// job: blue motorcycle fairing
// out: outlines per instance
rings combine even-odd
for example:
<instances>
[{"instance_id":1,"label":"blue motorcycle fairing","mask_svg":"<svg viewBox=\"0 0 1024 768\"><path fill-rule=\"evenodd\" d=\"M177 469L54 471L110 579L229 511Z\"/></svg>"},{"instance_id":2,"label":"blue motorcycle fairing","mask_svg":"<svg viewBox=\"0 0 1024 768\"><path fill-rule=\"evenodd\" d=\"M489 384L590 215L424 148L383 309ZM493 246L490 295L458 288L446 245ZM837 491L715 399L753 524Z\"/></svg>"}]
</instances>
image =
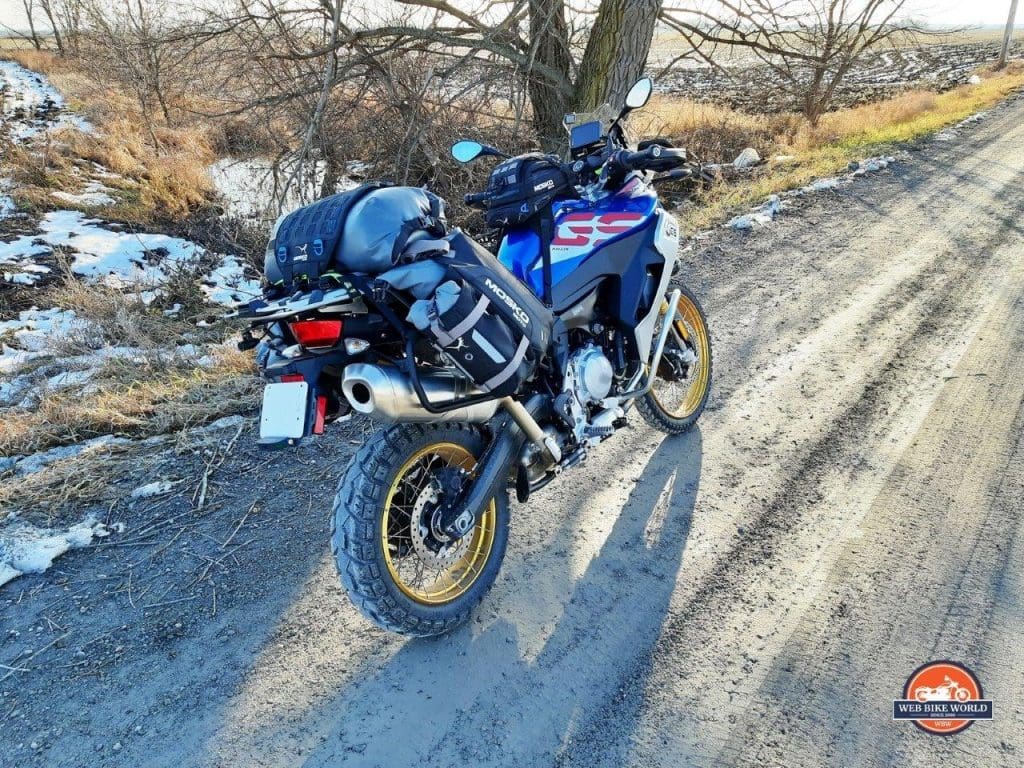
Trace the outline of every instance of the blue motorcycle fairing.
<instances>
[{"instance_id":1,"label":"blue motorcycle fairing","mask_svg":"<svg viewBox=\"0 0 1024 768\"><path fill-rule=\"evenodd\" d=\"M554 223L551 251L553 289L588 260L606 248L652 223L657 209L657 197L652 191L635 184L628 184L622 190L595 203L581 200L560 200L551 204ZM543 296L543 271L540 236L534 228L520 227L509 231L503 239L498 252L498 260L539 297Z\"/></svg>"}]
</instances>

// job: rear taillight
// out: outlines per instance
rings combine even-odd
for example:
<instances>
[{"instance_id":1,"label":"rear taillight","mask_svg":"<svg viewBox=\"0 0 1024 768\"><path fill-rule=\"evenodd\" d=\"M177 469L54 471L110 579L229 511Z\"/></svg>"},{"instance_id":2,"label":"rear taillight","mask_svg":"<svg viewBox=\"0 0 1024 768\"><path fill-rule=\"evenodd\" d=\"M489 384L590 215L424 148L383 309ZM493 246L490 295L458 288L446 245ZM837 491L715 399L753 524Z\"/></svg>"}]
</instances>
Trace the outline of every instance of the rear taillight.
<instances>
[{"instance_id":1,"label":"rear taillight","mask_svg":"<svg viewBox=\"0 0 1024 768\"><path fill-rule=\"evenodd\" d=\"M333 346L338 342L342 334L343 324L342 320L304 320L289 323L289 327L297 342L302 346L308 348L321 348Z\"/></svg>"}]
</instances>

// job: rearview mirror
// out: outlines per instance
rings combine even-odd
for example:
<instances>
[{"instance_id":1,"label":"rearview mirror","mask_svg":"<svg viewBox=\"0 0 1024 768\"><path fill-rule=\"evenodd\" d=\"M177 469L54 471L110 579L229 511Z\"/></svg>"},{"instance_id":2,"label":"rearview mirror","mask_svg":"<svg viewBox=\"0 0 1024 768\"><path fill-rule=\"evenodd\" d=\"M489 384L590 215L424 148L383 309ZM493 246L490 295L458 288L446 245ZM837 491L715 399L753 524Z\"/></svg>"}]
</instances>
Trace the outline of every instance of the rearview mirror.
<instances>
[{"instance_id":1,"label":"rearview mirror","mask_svg":"<svg viewBox=\"0 0 1024 768\"><path fill-rule=\"evenodd\" d=\"M484 151L484 146L479 142L468 140L460 140L451 146L451 154L454 159L461 163L469 163L481 155Z\"/></svg>"},{"instance_id":2,"label":"rearview mirror","mask_svg":"<svg viewBox=\"0 0 1024 768\"><path fill-rule=\"evenodd\" d=\"M503 158L508 158L509 155L492 146L469 140L461 140L453 144L450 151L454 159L461 163L468 163L481 156L487 156Z\"/></svg>"},{"instance_id":3,"label":"rearview mirror","mask_svg":"<svg viewBox=\"0 0 1024 768\"><path fill-rule=\"evenodd\" d=\"M641 108L648 102L653 90L653 80L647 76L637 81L631 88L627 94L625 100L625 107L630 110Z\"/></svg>"}]
</instances>

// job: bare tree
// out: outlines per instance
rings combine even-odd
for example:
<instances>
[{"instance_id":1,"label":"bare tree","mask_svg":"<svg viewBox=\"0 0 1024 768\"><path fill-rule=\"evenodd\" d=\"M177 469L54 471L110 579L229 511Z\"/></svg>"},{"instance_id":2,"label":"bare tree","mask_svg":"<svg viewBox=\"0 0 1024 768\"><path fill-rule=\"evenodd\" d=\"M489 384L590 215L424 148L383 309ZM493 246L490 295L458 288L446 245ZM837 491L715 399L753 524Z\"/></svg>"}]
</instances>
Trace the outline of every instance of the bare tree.
<instances>
[{"instance_id":1,"label":"bare tree","mask_svg":"<svg viewBox=\"0 0 1024 768\"><path fill-rule=\"evenodd\" d=\"M464 71L483 62L500 62L513 78L522 78L531 104L534 124L544 146L555 147L562 138L561 119L572 108L591 108L605 101L618 101L644 70L661 0L601 0L595 12L575 11L577 25L589 26L588 42L578 63L573 56L573 27L569 24L565 0L509 0L505 2L480 1L471 6L442 0L397 0L381 7L393 9L395 18L368 24L365 16L354 15L342 21L343 31L329 46L366 52L399 50L431 53L440 59L459 64ZM296 6L272 9L277 20L296 13ZM325 55L326 49L304 51L309 58ZM270 18L271 14L261 14L261 20Z\"/></svg>"},{"instance_id":2,"label":"bare tree","mask_svg":"<svg viewBox=\"0 0 1024 768\"><path fill-rule=\"evenodd\" d=\"M1016 13L1018 4L1018 0L1011 0L1007 23L1005 28L1003 41L996 69L1004 69L1007 63L1009 50L1012 37Z\"/></svg>"},{"instance_id":3,"label":"bare tree","mask_svg":"<svg viewBox=\"0 0 1024 768\"><path fill-rule=\"evenodd\" d=\"M902 17L906 0L721 0L705 7L683 7L668 5L662 9L661 19L710 60L716 47L723 46L745 50L773 73L781 84L800 99L804 115L813 126L830 106L837 89L854 65L867 54L883 47L909 43L928 32L922 25Z\"/></svg>"},{"instance_id":4,"label":"bare tree","mask_svg":"<svg viewBox=\"0 0 1024 768\"><path fill-rule=\"evenodd\" d=\"M25 14L29 27L29 37L34 47L39 51L42 47L41 42L36 30L35 23L35 0L23 0L23 6Z\"/></svg>"},{"instance_id":5,"label":"bare tree","mask_svg":"<svg viewBox=\"0 0 1024 768\"><path fill-rule=\"evenodd\" d=\"M161 148L154 128L156 121L174 124L174 105L190 87L191 69L196 64L193 55L200 43L193 27L173 15L166 5L148 0L82 0L79 6L85 29L76 36L81 38L81 63L98 83L108 79L121 83L133 97L138 107L138 112L157 151Z\"/></svg>"},{"instance_id":6,"label":"bare tree","mask_svg":"<svg viewBox=\"0 0 1024 768\"><path fill-rule=\"evenodd\" d=\"M36 12L37 6L35 0L22 0L23 8L28 25L28 32L10 26L6 24L0 23L0 27L7 31L14 37L22 39L31 43L36 50L42 50L42 41L36 27Z\"/></svg>"}]
</instances>

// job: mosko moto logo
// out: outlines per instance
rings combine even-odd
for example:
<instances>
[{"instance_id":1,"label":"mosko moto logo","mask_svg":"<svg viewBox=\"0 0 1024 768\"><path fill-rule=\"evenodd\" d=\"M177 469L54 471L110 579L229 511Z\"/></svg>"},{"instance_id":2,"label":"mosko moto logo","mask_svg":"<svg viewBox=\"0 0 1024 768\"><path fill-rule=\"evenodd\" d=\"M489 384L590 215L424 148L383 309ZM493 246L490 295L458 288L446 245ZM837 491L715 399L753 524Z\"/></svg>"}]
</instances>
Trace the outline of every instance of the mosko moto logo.
<instances>
[{"instance_id":1,"label":"mosko moto logo","mask_svg":"<svg viewBox=\"0 0 1024 768\"><path fill-rule=\"evenodd\" d=\"M893 701L893 720L911 720L923 732L948 736L967 729L975 720L990 720L993 716L993 702L984 698L981 684L972 671L962 664L946 660L930 662L920 667L911 674L903 690L903 698Z\"/></svg>"},{"instance_id":2,"label":"mosko moto logo","mask_svg":"<svg viewBox=\"0 0 1024 768\"><path fill-rule=\"evenodd\" d=\"M496 284L489 278L485 278L485 284L489 290L493 293L507 306L511 309L517 321L524 327L529 326L530 320L528 315L501 287Z\"/></svg>"}]
</instances>

